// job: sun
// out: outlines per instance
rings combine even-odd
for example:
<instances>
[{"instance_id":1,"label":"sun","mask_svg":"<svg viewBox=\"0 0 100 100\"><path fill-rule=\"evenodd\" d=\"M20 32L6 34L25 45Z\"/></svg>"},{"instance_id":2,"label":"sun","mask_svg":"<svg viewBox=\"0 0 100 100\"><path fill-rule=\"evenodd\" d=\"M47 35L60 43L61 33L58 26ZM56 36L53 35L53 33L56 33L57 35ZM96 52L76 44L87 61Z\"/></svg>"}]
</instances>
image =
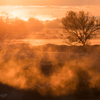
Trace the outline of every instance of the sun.
<instances>
[{"instance_id":1,"label":"sun","mask_svg":"<svg viewBox=\"0 0 100 100\"><path fill-rule=\"evenodd\" d=\"M11 15L13 15L13 17L18 17L19 14L15 12L11 12Z\"/></svg>"},{"instance_id":2,"label":"sun","mask_svg":"<svg viewBox=\"0 0 100 100\"><path fill-rule=\"evenodd\" d=\"M28 18L24 16L23 16L21 12L12 12L10 13L14 19L15 18L17 17L25 21L28 21Z\"/></svg>"},{"instance_id":3,"label":"sun","mask_svg":"<svg viewBox=\"0 0 100 100\"><path fill-rule=\"evenodd\" d=\"M17 17L25 21L29 21L27 20L31 17L26 15L25 16L22 12L18 11L14 11L9 13L14 17L12 18L16 18ZM32 17L37 19L41 21L45 21L44 22L47 20L52 20L57 18L55 17L54 17L51 15L32 15L34 16L30 16Z\"/></svg>"},{"instance_id":4,"label":"sun","mask_svg":"<svg viewBox=\"0 0 100 100\"><path fill-rule=\"evenodd\" d=\"M33 17L36 18L39 20L43 21L56 19L57 18L50 16L52 15L37 15Z\"/></svg>"}]
</instances>

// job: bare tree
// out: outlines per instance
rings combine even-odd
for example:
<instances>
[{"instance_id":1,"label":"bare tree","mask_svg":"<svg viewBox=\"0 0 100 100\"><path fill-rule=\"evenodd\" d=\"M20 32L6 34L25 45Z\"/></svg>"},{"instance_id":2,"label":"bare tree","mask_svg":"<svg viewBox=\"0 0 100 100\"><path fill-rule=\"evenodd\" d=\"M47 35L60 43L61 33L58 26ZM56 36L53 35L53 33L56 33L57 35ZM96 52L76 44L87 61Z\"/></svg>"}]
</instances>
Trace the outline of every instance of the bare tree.
<instances>
[{"instance_id":1,"label":"bare tree","mask_svg":"<svg viewBox=\"0 0 100 100\"><path fill-rule=\"evenodd\" d=\"M10 29L10 25L11 21L9 17L9 14L4 12L1 12L0 15L0 43L2 43L6 40L4 39L8 39L6 38L8 37L11 30Z\"/></svg>"},{"instance_id":2,"label":"bare tree","mask_svg":"<svg viewBox=\"0 0 100 100\"><path fill-rule=\"evenodd\" d=\"M0 15L0 43L3 44L5 40L9 40L8 41L12 39L21 39L26 38L27 35L28 37L28 30L26 24L26 22L18 18L12 18L14 17L9 14L10 13L3 12L1 12Z\"/></svg>"},{"instance_id":3,"label":"bare tree","mask_svg":"<svg viewBox=\"0 0 100 100\"><path fill-rule=\"evenodd\" d=\"M89 13L88 12L86 13L83 11L79 11L78 13L73 11L69 11L69 13L68 11L66 15L62 20L63 29L65 30L64 36L65 35L66 35L65 39L67 39L70 41L66 43L81 43L84 47L88 42L88 40L92 39L96 34L98 29L99 31L100 27L100 21L93 16Z\"/></svg>"}]
</instances>

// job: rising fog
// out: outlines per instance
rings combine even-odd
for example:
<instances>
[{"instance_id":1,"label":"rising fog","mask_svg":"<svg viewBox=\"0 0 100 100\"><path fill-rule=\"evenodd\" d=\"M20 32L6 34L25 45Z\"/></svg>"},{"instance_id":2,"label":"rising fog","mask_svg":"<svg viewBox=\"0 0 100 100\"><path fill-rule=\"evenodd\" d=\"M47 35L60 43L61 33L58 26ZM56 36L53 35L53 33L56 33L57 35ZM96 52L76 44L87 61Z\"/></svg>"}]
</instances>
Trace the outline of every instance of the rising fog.
<instances>
[{"instance_id":1,"label":"rising fog","mask_svg":"<svg viewBox=\"0 0 100 100\"><path fill-rule=\"evenodd\" d=\"M77 47L73 46L63 46L51 45L33 46L30 44L25 43L21 44L18 43L14 44L8 44L10 43L3 44L6 40L8 41L16 39L18 40L23 39L39 39L39 38L43 39L52 38L50 39L56 38L60 38L60 33L61 33L60 29L61 25L61 19L54 19L56 20L42 22L35 18L29 18L27 22L21 19L17 18L12 18L8 16L8 13L7 16L1 16L0 19L0 43L1 41L0 48L0 68L1 66L0 75L0 82L2 83L20 90L20 89L27 90L37 91L39 93L44 96L45 95L60 96L73 94L82 92L83 94L86 93L91 93L92 89L97 89L97 91L100 91L100 67L99 69L100 61L99 63L100 55L100 50L99 46L88 46L86 51L81 46Z\"/></svg>"},{"instance_id":2,"label":"rising fog","mask_svg":"<svg viewBox=\"0 0 100 100\"><path fill-rule=\"evenodd\" d=\"M67 95L83 91L83 93L86 93L87 91L91 91L92 88L97 88L99 91L100 89L99 85L100 81L100 70L99 66L100 64L99 59L99 55L100 51L98 46L94 48L95 47L89 47L88 51L87 52L80 48L76 47L66 47L62 46L63 49L60 49L59 46L48 45L35 47L29 44L18 44L14 45L5 45L1 46L0 53L0 64L1 68L0 73L0 82L4 84L6 84L13 87L17 89L22 89L27 90L29 89L34 91L34 90L38 91L41 95L46 95L51 94L49 95L56 96ZM92 48L92 53L91 51Z\"/></svg>"}]
</instances>

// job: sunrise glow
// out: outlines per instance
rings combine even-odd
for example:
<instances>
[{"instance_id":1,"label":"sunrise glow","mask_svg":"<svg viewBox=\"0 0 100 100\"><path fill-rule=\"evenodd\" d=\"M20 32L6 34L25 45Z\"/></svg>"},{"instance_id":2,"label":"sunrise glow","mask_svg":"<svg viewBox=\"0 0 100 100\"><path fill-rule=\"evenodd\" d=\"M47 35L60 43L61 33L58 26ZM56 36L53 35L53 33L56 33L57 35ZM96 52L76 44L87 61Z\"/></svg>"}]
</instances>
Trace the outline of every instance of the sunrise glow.
<instances>
[{"instance_id":1,"label":"sunrise glow","mask_svg":"<svg viewBox=\"0 0 100 100\"><path fill-rule=\"evenodd\" d=\"M0 0L0 100L100 100L100 0Z\"/></svg>"},{"instance_id":2,"label":"sunrise glow","mask_svg":"<svg viewBox=\"0 0 100 100\"><path fill-rule=\"evenodd\" d=\"M51 20L55 19L57 18L47 15L38 15L34 17L42 21Z\"/></svg>"},{"instance_id":3,"label":"sunrise glow","mask_svg":"<svg viewBox=\"0 0 100 100\"><path fill-rule=\"evenodd\" d=\"M74 5L68 6L69 5L63 6L56 6L52 5L48 6L40 5L42 6L29 6L19 5L21 6L17 5L16 5L11 6L13 5L10 6L6 5L2 6L4 5L0 6L0 10L1 12L4 11L2 12L11 13L9 14L13 15L14 18L17 17L26 21L31 17L36 18L43 21L56 19L57 18L61 18L65 15L66 11L72 10L74 11L78 11L82 10L88 12L89 12L93 15L98 16L100 16L100 13L98 13L100 10L100 6L98 5L86 5L72 6Z\"/></svg>"}]
</instances>

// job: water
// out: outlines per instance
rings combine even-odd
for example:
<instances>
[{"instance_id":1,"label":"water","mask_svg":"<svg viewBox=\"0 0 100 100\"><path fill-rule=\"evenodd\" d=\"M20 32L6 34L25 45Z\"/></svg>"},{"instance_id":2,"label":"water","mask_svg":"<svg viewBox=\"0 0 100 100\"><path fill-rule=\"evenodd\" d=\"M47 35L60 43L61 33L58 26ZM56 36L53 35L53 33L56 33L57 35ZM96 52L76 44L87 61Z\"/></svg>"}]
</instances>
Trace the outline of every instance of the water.
<instances>
[{"instance_id":1,"label":"water","mask_svg":"<svg viewBox=\"0 0 100 100\"><path fill-rule=\"evenodd\" d=\"M63 39L21 39L17 40L19 39L13 39L15 40L6 41L7 45L9 42L10 44L19 43L30 43L30 44L38 46L39 45L51 44L62 45L67 45L64 41ZM92 39L90 40L91 44L92 45L100 45L100 39Z\"/></svg>"}]
</instances>

